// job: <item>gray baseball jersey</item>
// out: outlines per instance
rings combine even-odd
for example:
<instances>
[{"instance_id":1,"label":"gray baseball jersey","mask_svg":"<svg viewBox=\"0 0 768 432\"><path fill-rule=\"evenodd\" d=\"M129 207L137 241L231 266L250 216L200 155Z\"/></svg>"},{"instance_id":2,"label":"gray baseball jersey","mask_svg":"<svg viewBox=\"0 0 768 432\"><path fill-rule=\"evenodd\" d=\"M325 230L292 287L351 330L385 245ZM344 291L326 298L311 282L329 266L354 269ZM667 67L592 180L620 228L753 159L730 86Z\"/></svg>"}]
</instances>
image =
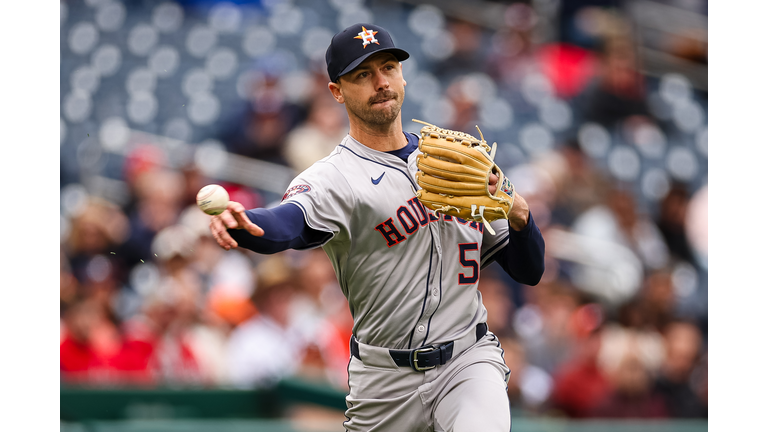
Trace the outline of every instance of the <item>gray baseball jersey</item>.
<instances>
[{"instance_id":1,"label":"gray baseball jersey","mask_svg":"<svg viewBox=\"0 0 768 432\"><path fill-rule=\"evenodd\" d=\"M332 237L322 245L333 265L354 319L353 333L359 342L380 347L404 349L453 341L475 331L475 325L486 321L486 314L477 285L481 268L488 263L492 255L507 244L509 227L505 219L491 223L497 235L491 235L481 224L431 212L420 203L413 192L419 187L415 181L417 149L410 155L407 163L396 156L370 149L348 135L332 153L297 176L289 187L282 204L299 205L310 228L333 233Z\"/></svg>"}]
</instances>

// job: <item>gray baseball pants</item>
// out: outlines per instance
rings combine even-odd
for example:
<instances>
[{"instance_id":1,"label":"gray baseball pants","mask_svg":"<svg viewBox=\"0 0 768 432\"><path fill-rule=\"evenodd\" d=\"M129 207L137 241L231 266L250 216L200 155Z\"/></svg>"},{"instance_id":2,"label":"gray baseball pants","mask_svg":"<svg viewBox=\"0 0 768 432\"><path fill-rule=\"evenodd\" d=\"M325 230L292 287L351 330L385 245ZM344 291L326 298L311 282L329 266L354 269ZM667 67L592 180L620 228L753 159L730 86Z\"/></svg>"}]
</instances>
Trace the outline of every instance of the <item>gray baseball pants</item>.
<instances>
[{"instance_id":1,"label":"gray baseball pants","mask_svg":"<svg viewBox=\"0 0 768 432\"><path fill-rule=\"evenodd\" d=\"M348 420L344 424L346 431L439 432L453 431L458 432L508 432L510 428L510 412L507 390L509 371L503 360L503 352L495 335L489 332L478 341L456 341L457 353L445 364L421 373L411 368L396 366L387 349L360 344L360 359L353 356L348 367L350 392L346 399ZM462 350L462 344L471 346Z\"/></svg>"}]
</instances>

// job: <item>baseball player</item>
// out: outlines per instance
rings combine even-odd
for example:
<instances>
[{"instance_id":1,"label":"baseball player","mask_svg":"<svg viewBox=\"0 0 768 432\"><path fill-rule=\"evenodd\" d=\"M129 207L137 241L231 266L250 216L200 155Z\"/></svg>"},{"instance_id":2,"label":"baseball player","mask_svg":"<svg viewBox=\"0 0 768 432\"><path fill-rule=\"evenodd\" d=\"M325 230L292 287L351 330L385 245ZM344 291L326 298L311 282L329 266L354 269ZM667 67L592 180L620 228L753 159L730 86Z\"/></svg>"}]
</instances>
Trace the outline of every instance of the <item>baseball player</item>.
<instances>
[{"instance_id":1,"label":"baseball player","mask_svg":"<svg viewBox=\"0 0 768 432\"><path fill-rule=\"evenodd\" d=\"M291 248L299 250L322 247L332 263L354 320L351 350L345 429L351 431L510 431L510 414L506 386L509 375L498 339L486 326L486 311L477 288L480 270L495 261L519 283L537 285L544 270L544 242L523 198L512 190L506 198L513 203L507 217L490 222L491 230L484 223L432 211L421 203L415 192L421 189L416 179L419 136L403 132L400 110L406 92L401 63L410 55L395 46L387 30L372 24L355 24L334 36L326 53L330 92L337 102L346 106L351 131L329 155L295 177L278 207L246 210L240 203L230 201L227 211L211 219L210 229L221 248L243 247L266 255ZM500 176L489 175L488 189L495 194Z\"/></svg>"}]
</instances>

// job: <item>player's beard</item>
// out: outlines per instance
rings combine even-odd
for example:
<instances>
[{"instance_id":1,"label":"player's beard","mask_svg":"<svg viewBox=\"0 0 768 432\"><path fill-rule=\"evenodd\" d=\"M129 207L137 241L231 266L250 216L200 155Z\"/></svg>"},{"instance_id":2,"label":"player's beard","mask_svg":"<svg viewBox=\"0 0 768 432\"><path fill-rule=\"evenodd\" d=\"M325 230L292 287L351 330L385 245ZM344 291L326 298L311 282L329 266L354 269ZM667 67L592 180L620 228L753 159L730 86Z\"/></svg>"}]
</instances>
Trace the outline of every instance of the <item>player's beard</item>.
<instances>
[{"instance_id":1,"label":"player's beard","mask_svg":"<svg viewBox=\"0 0 768 432\"><path fill-rule=\"evenodd\" d=\"M372 126L376 126L380 127L392 124L399 117L403 99L401 94L391 90L385 90L368 99L366 103L358 105L356 104L348 104L351 111L358 117L366 123ZM373 107L375 103L381 102L388 100L394 100L393 104L385 109Z\"/></svg>"}]
</instances>

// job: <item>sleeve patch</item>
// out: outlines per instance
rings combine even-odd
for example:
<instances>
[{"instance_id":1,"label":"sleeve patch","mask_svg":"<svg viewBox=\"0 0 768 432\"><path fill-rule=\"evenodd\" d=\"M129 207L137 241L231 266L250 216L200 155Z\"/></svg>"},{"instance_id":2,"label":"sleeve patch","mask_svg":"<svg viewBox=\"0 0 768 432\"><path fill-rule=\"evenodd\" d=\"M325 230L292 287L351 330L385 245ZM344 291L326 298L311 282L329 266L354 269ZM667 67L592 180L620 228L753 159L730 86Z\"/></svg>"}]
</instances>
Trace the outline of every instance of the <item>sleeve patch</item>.
<instances>
[{"instance_id":1,"label":"sleeve patch","mask_svg":"<svg viewBox=\"0 0 768 432\"><path fill-rule=\"evenodd\" d=\"M311 190L310 186L305 184L300 184L302 185L297 185L289 188L283 196L281 202L289 198L302 193L308 192Z\"/></svg>"}]
</instances>

